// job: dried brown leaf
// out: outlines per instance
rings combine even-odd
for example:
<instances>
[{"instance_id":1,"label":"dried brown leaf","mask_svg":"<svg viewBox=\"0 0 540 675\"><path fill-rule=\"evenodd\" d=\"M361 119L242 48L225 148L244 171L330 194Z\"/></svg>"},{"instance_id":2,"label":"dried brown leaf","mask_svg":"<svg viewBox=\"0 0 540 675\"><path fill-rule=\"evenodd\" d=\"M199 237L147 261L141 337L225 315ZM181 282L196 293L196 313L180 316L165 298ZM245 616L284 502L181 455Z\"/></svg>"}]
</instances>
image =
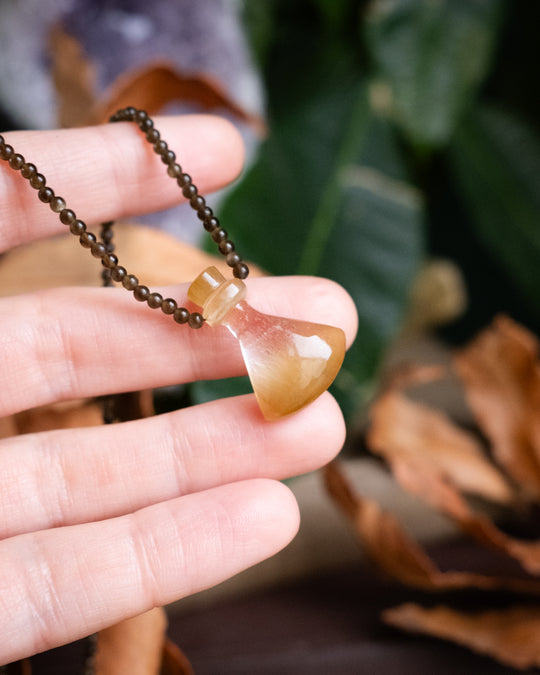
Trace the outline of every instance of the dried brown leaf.
<instances>
[{"instance_id":1,"label":"dried brown leaf","mask_svg":"<svg viewBox=\"0 0 540 675\"><path fill-rule=\"evenodd\" d=\"M412 603L408 603L388 610L383 613L383 618L386 623L404 630L439 637L468 647L474 651L487 655L513 668L522 669L540 666L540 607L514 607L509 609L468 614L445 607L425 608Z\"/></svg>"},{"instance_id":2,"label":"dried brown leaf","mask_svg":"<svg viewBox=\"0 0 540 675\"><path fill-rule=\"evenodd\" d=\"M80 126L93 121L88 113L96 108L96 78L95 67L87 58L79 42L73 37L66 33L61 26L55 26L50 33L49 48L51 59L51 71L57 95L57 119L59 126L64 127Z\"/></svg>"},{"instance_id":3,"label":"dried brown leaf","mask_svg":"<svg viewBox=\"0 0 540 675\"><path fill-rule=\"evenodd\" d=\"M162 652L165 640L166 618L164 610L160 608L155 608L142 614L112 626L99 632L98 637L95 661L95 675L116 675L120 673L128 673L132 675L159 675L161 667Z\"/></svg>"},{"instance_id":4,"label":"dried brown leaf","mask_svg":"<svg viewBox=\"0 0 540 675\"><path fill-rule=\"evenodd\" d=\"M364 547L367 556L391 577L401 583L425 590L436 591L469 588L492 589L503 588L526 593L540 594L540 581L507 577L497 577L462 571L441 571L418 543L410 538L394 515L384 511L377 503L356 494L341 470L337 462L333 462L324 470L327 489L330 495L351 521Z\"/></svg>"},{"instance_id":5,"label":"dried brown leaf","mask_svg":"<svg viewBox=\"0 0 540 675\"><path fill-rule=\"evenodd\" d=\"M368 435L368 445L372 451L384 457L391 464L400 460L421 468L424 474L434 473L466 493L476 495L501 503L510 503L513 498L512 490L502 474L489 462L476 438L458 427L444 414L421 404L409 400L400 391L390 390L379 398L371 408L371 425Z\"/></svg>"},{"instance_id":6,"label":"dried brown leaf","mask_svg":"<svg viewBox=\"0 0 540 675\"><path fill-rule=\"evenodd\" d=\"M480 426L492 445L493 454L499 463L526 493L538 499L540 495L540 418L538 414L540 407L540 369L538 340L529 332L507 317L499 316L490 327L486 329L466 347L455 354L455 367L464 384L467 400Z\"/></svg>"}]
</instances>

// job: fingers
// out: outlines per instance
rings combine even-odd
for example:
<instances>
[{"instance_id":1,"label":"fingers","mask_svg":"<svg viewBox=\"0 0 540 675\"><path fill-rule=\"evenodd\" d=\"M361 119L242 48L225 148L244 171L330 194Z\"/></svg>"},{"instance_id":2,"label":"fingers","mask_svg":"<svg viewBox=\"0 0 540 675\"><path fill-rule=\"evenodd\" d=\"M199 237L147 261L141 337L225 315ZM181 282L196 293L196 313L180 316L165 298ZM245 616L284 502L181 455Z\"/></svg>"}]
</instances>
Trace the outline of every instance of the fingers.
<instances>
[{"instance_id":1,"label":"fingers","mask_svg":"<svg viewBox=\"0 0 540 675\"><path fill-rule=\"evenodd\" d=\"M258 480L233 484L152 506L131 515L109 520L14 537L0 543L0 634L2 638L2 657L10 661L77 639L126 618L216 584L278 551L290 541L299 526L296 502L287 488L277 482Z\"/></svg>"},{"instance_id":2,"label":"fingers","mask_svg":"<svg viewBox=\"0 0 540 675\"><path fill-rule=\"evenodd\" d=\"M9 480L9 488L0 500L0 539L32 531L93 521L129 513L151 504L245 479L263 477L281 479L310 471L328 462L341 449L345 434L344 423L338 406L330 394L325 394L305 410L271 424L264 424L253 395L227 399L135 422L84 429L72 429L18 437L0 443L0 474Z\"/></svg>"},{"instance_id":3,"label":"fingers","mask_svg":"<svg viewBox=\"0 0 540 675\"><path fill-rule=\"evenodd\" d=\"M79 218L90 224L165 209L183 200L180 188L166 173L166 168L134 123L117 123L92 127L57 131L15 132L3 134L5 141L37 167L56 194L63 197ZM231 124L221 118L202 115L175 117L157 117L154 122L185 172L189 173L202 193L208 193L230 182L241 170L243 159L243 146L239 134ZM0 253L18 244L61 231L66 228L48 206L38 200L36 192L20 174L10 168L5 161L0 161Z\"/></svg>"},{"instance_id":4,"label":"fingers","mask_svg":"<svg viewBox=\"0 0 540 675\"><path fill-rule=\"evenodd\" d=\"M173 322L171 318L138 303L124 289L56 289L39 293L0 300L0 323L4 328L0 338L0 362L4 364L0 377L0 416L54 401L148 388L200 379L219 378L243 374L245 370L237 342L224 327L205 327L196 331ZM336 284L325 279L301 278L260 278L248 280L248 302L263 312L341 326L351 342L356 329L356 312L350 297ZM176 297L182 302L186 287Z\"/></svg>"}]
</instances>

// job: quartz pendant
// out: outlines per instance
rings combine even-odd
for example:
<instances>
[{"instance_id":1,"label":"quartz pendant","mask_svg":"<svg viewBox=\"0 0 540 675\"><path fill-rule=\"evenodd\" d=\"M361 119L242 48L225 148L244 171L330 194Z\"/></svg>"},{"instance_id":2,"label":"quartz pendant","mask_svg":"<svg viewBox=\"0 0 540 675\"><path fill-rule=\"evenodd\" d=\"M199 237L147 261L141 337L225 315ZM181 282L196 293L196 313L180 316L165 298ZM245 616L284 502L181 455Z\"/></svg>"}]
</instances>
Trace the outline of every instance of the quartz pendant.
<instances>
[{"instance_id":1,"label":"quartz pendant","mask_svg":"<svg viewBox=\"0 0 540 675\"><path fill-rule=\"evenodd\" d=\"M188 290L189 299L203 308L203 316L209 325L223 324L238 338L253 389L264 417L269 420L276 419L294 412L309 404L328 388L336 376L342 364L345 352L345 336L342 330L331 326L267 315L254 310L245 300L247 286L239 279L226 280L215 267L210 267L197 277Z\"/></svg>"}]
</instances>

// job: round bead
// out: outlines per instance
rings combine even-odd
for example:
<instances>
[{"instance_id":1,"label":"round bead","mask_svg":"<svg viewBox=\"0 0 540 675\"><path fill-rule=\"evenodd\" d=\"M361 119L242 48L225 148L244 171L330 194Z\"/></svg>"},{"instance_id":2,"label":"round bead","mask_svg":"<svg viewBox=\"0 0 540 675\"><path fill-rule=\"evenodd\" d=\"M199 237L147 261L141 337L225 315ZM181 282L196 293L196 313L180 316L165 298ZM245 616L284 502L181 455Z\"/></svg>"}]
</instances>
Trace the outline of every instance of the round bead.
<instances>
[{"instance_id":1,"label":"round bead","mask_svg":"<svg viewBox=\"0 0 540 675\"><path fill-rule=\"evenodd\" d=\"M137 287L139 283L138 279L135 275L131 274L127 274L122 280L122 284L126 290L133 291Z\"/></svg>"},{"instance_id":2,"label":"round bead","mask_svg":"<svg viewBox=\"0 0 540 675\"><path fill-rule=\"evenodd\" d=\"M70 225L76 218L76 215L73 210L65 208L60 212L59 217L61 222L66 225Z\"/></svg>"},{"instance_id":3,"label":"round bead","mask_svg":"<svg viewBox=\"0 0 540 675\"><path fill-rule=\"evenodd\" d=\"M176 163L171 163L167 168L167 173L170 177L174 178L178 178L181 174L182 173L182 169L180 165Z\"/></svg>"},{"instance_id":4,"label":"round bead","mask_svg":"<svg viewBox=\"0 0 540 675\"><path fill-rule=\"evenodd\" d=\"M163 163L168 164L172 164L174 163L176 159L176 154L171 150L169 149L167 150L161 154L161 159Z\"/></svg>"},{"instance_id":5,"label":"round bead","mask_svg":"<svg viewBox=\"0 0 540 675\"><path fill-rule=\"evenodd\" d=\"M153 144L154 151L158 154L161 155L167 151L168 150L168 146L166 142L162 140L160 140Z\"/></svg>"},{"instance_id":6,"label":"round bead","mask_svg":"<svg viewBox=\"0 0 540 675\"><path fill-rule=\"evenodd\" d=\"M148 118L148 113L144 110L140 109L142 110L137 110L135 117L136 122L143 122L147 120Z\"/></svg>"},{"instance_id":7,"label":"round bead","mask_svg":"<svg viewBox=\"0 0 540 675\"><path fill-rule=\"evenodd\" d=\"M86 224L81 220L76 220L71 223L70 224L70 230L72 234L79 236L86 231Z\"/></svg>"},{"instance_id":8,"label":"round bead","mask_svg":"<svg viewBox=\"0 0 540 675\"><path fill-rule=\"evenodd\" d=\"M167 315L173 314L177 308L177 304L175 300L171 298L167 298L162 300L161 307L163 313Z\"/></svg>"},{"instance_id":9,"label":"round bead","mask_svg":"<svg viewBox=\"0 0 540 675\"><path fill-rule=\"evenodd\" d=\"M204 220L203 225L205 229L209 232L211 232L217 228L219 228L219 220L214 216L212 216L212 217L206 220Z\"/></svg>"},{"instance_id":10,"label":"round bead","mask_svg":"<svg viewBox=\"0 0 540 675\"><path fill-rule=\"evenodd\" d=\"M5 160L9 160L12 155L14 154L14 150L12 146L8 144L4 144L0 145L0 157Z\"/></svg>"},{"instance_id":11,"label":"round bead","mask_svg":"<svg viewBox=\"0 0 540 675\"><path fill-rule=\"evenodd\" d=\"M53 212L60 213L62 210L66 208L66 203L65 201L62 197L56 196L51 199L50 203L50 207Z\"/></svg>"},{"instance_id":12,"label":"round bead","mask_svg":"<svg viewBox=\"0 0 540 675\"><path fill-rule=\"evenodd\" d=\"M81 244L84 248L89 248L96 242L96 238L94 234L90 232L86 231L85 231L80 235L79 239Z\"/></svg>"},{"instance_id":13,"label":"round bead","mask_svg":"<svg viewBox=\"0 0 540 675\"><path fill-rule=\"evenodd\" d=\"M143 285L137 285L134 290L134 296L136 300L141 302L147 300L150 294L149 288Z\"/></svg>"},{"instance_id":14,"label":"round bead","mask_svg":"<svg viewBox=\"0 0 540 675\"><path fill-rule=\"evenodd\" d=\"M217 228L211 233L212 239L217 243L219 243L227 239L227 231L222 228Z\"/></svg>"},{"instance_id":15,"label":"round bead","mask_svg":"<svg viewBox=\"0 0 540 675\"><path fill-rule=\"evenodd\" d=\"M153 128L147 131L146 136L147 141L153 144L157 142L160 138L160 133L157 129Z\"/></svg>"},{"instance_id":16,"label":"round bead","mask_svg":"<svg viewBox=\"0 0 540 675\"><path fill-rule=\"evenodd\" d=\"M177 180L178 185L182 188L186 186L191 184L192 180L190 175L186 173L182 173L181 176L179 176Z\"/></svg>"},{"instance_id":17,"label":"round bead","mask_svg":"<svg viewBox=\"0 0 540 675\"><path fill-rule=\"evenodd\" d=\"M135 118L137 111L133 106L130 106L125 108L123 112L126 120L132 120Z\"/></svg>"},{"instance_id":18,"label":"round bead","mask_svg":"<svg viewBox=\"0 0 540 675\"><path fill-rule=\"evenodd\" d=\"M15 154L10 157L9 162L10 167L15 170L19 170L24 164L25 162L24 157L20 154Z\"/></svg>"},{"instance_id":19,"label":"round bead","mask_svg":"<svg viewBox=\"0 0 540 675\"><path fill-rule=\"evenodd\" d=\"M206 202L203 196L196 194L190 200L190 204L192 208L196 211L198 211L202 209L206 206Z\"/></svg>"},{"instance_id":20,"label":"round bead","mask_svg":"<svg viewBox=\"0 0 540 675\"><path fill-rule=\"evenodd\" d=\"M127 274L127 272L125 268L121 266L116 266L118 267L113 268L111 274L113 280L117 282L123 282L123 281Z\"/></svg>"},{"instance_id":21,"label":"round bead","mask_svg":"<svg viewBox=\"0 0 540 675\"><path fill-rule=\"evenodd\" d=\"M3 136L1 134L0 137L0 145L1 145L5 144L5 140Z\"/></svg>"},{"instance_id":22,"label":"round bead","mask_svg":"<svg viewBox=\"0 0 540 675\"><path fill-rule=\"evenodd\" d=\"M220 242L218 247L221 254L226 255L234 251L234 244L232 241L228 240L223 240L225 241Z\"/></svg>"},{"instance_id":23,"label":"round bead","mask_svg":"<svg viewBox=\"0 0 540 675\"><path fill-rule=\"evenodd\" d=\"M249 269L247 265L242 262L238 262L233 268L233 277L240 279L246 279L249 273Z\"/></svg>"},{"instance_id":24,"label":"round bead","mask_svg":"<svg viewBox=\"0 0 540 675\"><path fill-rule=\"evenodd\" d=\"M21 168L21 173L23 177L28 179L29 178L37 172L37 167L32 163L25 163Z\"/></svg>"},{"instance_id":25,"label":"round bead","mask_svg":"<svg viewBox=\"0 0 540 675\"><path fill-rule=\"evenodd\" d=\"M44 186L38 190L38 197L41 201L45 203L49 203L54 196L54 192L50 187Z\"/></svg>"},{"instance_id":26,"label":"round bead","mask_svg":"<svg viewBox=\"0 0 540 675\"><path fill-rule=\"evenodd\" d=\"M118 257L112 252L107 251L102 258L102 263L106 268L111 269L115 268L118 264Z\"/></svg>"},{"instance_id":27,"label":"round bead","mask_svg":"<svg viewBox=\"0 0 540 675\"><path fill-rule=\"evenodd\" d=\"M139 122L139 126L142 131L146 132L151 129L153 128L153 122L150 118L146 118L145 120Z\"/></svg>"},{"instance_id":28,"label":"round bead","mask_svg":"<svg viewBox=\"0 0 540 675\"><path fill-rule=\"evenodd\" d=\"M197 211L197 215L200 220L204 223L210 220L213 216L213 212L212 210L209 206L205 205L203 206L198 208Z\"/></svg>"},{"instance_id":29,"label":"round bead","mask_svg":"<svg viewBox=\"0 0 540 675\"><path fill-rule=\"evenodd\" d=\"M114 233L111 227L110 227L108 223L106 227L105 224L102 227L101 233L101 237L104 242L111 242L114 236Z\"/></svg>"},{"instance_id":30,"label":"round bead","mask_svg":"<svg viewBox=\"0 0 540 675\"><path fill-rule=\"evenodd\" d=\"M196 186L191 183L187 185L186 185L182 188L182 192L185 198L190 200L197 194L197 190Z\"/></svg>"},{"instance_id":31,"label":"round bead","mask_svg":"<svg viewBox=\"0 0 540 675\"><path fill-rule=\"evenodd\" d=\"M163 300L163 299L162 295L156 292L152 293L150 293L147 299L147 302L150 308L155 309L160 308Z\"/></svg>"},{"instance_id":32,"label":"round bead","mask_svg":"<svg viewBox=\"0 0 540 675\"><path fill-rule=\"evenodd\" d=\"M204 318L199 312L194 312L189 315L188 324L191 328L196 329L201 328L204 322Z\"/></svg>"},{"instance_id":33,"label":"round bead","mask_svg":"<svg viewBox=\"0 0 540 675\"><path fill-rule=\"evenodd\" d=\"M241 263L241 258L238 253L234 251L228 254L227 254L225 259L227 264L231 267L235 267L240 261Z\"/></svg>"},{"instance_id":34,"label":"round bead","mask_svg":"<svg viewBox=\"0 0 540 675\"><path fill-rule=\"evenodd\" d=\"M99 258L103 258L103 256L107 253L106 248L104 243L100 241L95 241L91 246L91 252L94 257Z\"/></svg>"},{"instance_id":35,"label":"round bead","mask_svg":"<svg viewBox=\"0 0 540 675\"><path fill-rule=\"evenodd\" d=\"M38 189L38 190L42 187L46 185L46 180L44 175L40 173L36 173L31 176L29 180L30 184L34 189Z\"/></svg>"},{"instance_id":36,"label":"round bead","mask_svg":"<svg viewBox=\"0 0 540 675\"><path fill-rule=\"evenodd\" d=\"M184 324L188 321L190 314L188 310L184 307L177 307L175 310L173 315L174 321L180 324Z\"/></svg>"}]
</instances>

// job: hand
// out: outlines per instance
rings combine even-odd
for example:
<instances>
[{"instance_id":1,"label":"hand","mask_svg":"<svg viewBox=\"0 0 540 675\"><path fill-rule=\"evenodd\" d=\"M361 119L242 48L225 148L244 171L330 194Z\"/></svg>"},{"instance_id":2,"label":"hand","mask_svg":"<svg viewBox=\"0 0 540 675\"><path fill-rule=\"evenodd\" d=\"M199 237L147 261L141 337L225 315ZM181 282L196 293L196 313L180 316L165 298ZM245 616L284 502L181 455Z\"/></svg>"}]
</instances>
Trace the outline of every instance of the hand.
<instances>
[{"instance_id":1,"label":"hand","mask_svg":"<svg viewBox=\"0 0 540 675\"><path fill-rule=\"evenodd\" d=\"M77 639L126 618L216 584L278 551L296 534L299 514L292 494L278 479L312 470L329 461L341 449L345 427L336 401L327 393L302 412L274 423L264 422L252 395L218 401L143 420L100 427L31 434L0 440L0 664ZM236 342L222 331L204 327L197 332L137 303L122 289L64 288L0 299L0 416L58 401L240 374L245 371ZM47 176L48 183L88 224L165 208L180 200L180 190L164 174L163 164L151 152L134 125L118 124L78 130L7 133L3 137ZM224 184L240 170L242 146L234 129L222 120L204 116L158 119L158 127L204 194ZM351 341L355 330L355 309L347 294L332 282L308 278L249 279L250 304L265 312L342 326ZM65 229L20 175L0 161L0 251ZM185 299L186 287L171 289L171 297Z\"/></svg>"}]
</instances>

